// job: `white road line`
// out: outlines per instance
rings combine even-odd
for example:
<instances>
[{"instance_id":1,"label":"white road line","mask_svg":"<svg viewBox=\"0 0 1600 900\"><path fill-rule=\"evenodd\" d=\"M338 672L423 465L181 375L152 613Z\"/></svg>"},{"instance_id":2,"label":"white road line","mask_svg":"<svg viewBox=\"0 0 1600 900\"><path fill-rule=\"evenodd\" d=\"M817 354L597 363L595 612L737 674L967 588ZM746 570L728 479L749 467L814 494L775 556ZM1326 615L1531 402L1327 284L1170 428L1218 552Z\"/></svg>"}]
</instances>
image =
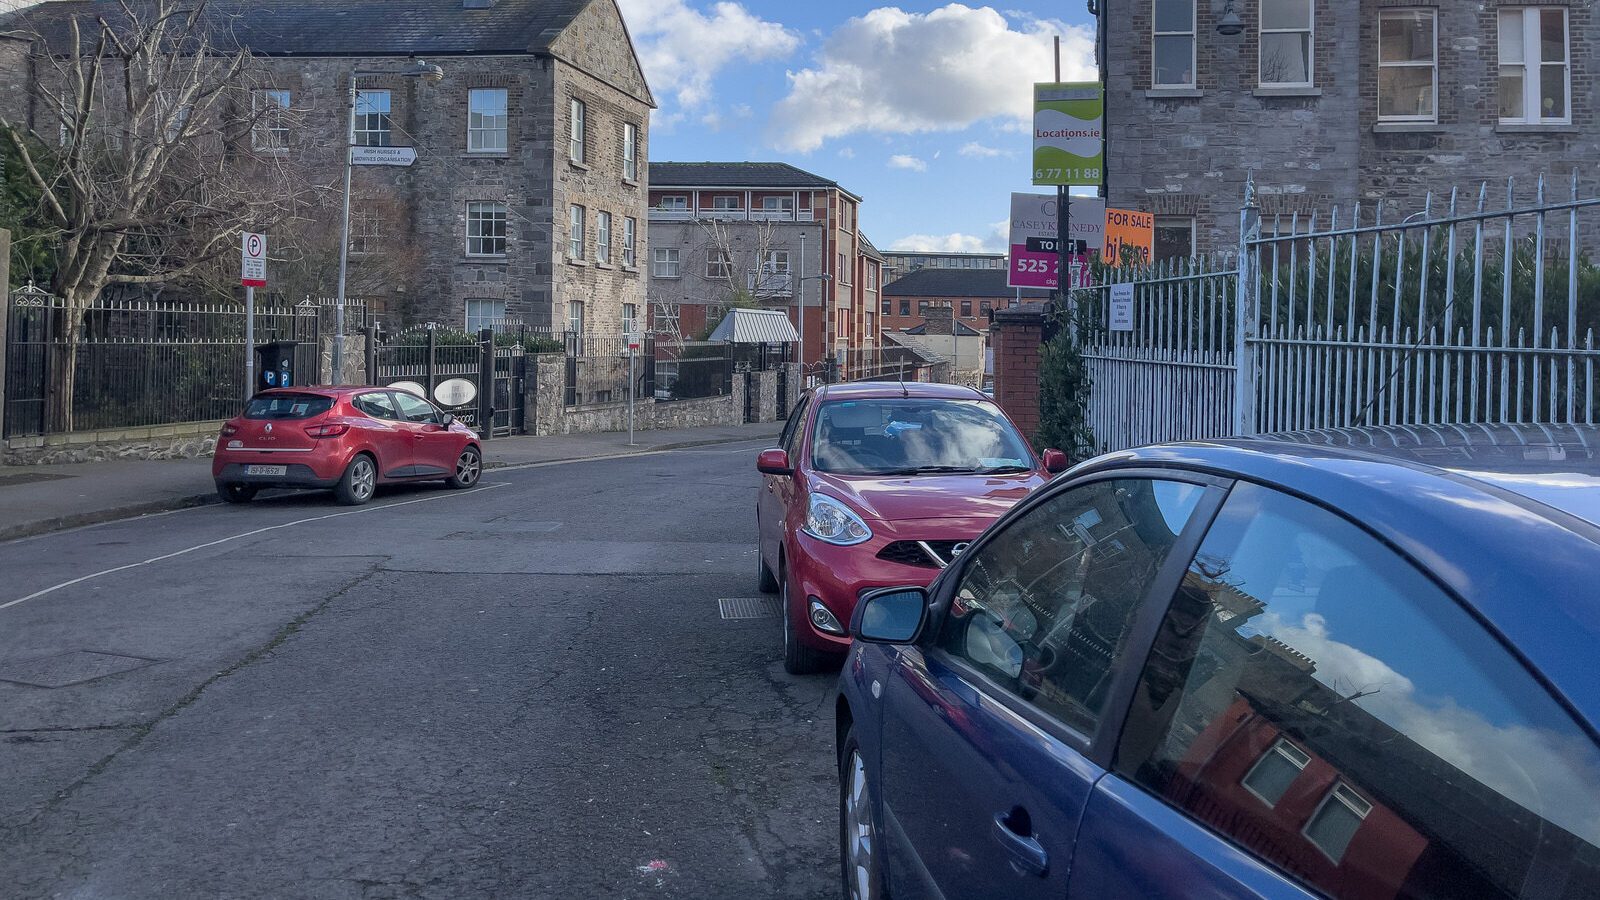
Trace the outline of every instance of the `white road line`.
<instances>
[{"instance_id":1,"label":"white road line","mask_svg":"<svg viewBox=\"0 0 1600 900\"><path fill-rule=\"evenodd\" d=\"M75 585L104 576L168 560L197 551L268 532L298 525L384 510L391 508L460 497L505 486L509 483L485 484L470 490L421 498L310 517L260 528L196 545L180 550L71 579L8 602L0 604L0 611Z\"/></svg>"}]
</instances>

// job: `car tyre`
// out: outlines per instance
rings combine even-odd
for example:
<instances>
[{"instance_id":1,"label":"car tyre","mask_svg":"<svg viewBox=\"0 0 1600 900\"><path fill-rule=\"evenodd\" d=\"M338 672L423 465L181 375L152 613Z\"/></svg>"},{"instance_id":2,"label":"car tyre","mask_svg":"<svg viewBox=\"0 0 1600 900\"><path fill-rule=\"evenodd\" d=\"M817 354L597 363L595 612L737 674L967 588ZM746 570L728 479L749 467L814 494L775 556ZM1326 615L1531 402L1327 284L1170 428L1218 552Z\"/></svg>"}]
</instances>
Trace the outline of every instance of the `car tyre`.
<instances>
[{"instance_id":1,"label":"car tyre","mask_svg":"<svg viewBox=\"0 0 1600 900\"><path fill-rule=\"evenodd\" d=\"M882 868L883 842L875 820L871 788L862 752L852 727L847 733L839 759L839 843L843 896L849 900L889 900Z\"/></svg>"},{"instance_id":2,"label":"car tyre","mask_svg":"<svg viewBox=\"0 0 1600 900\"><path fill-rule=\"evenodd\" d=\"M375 493L377 478L377 470L375 460L370 456L364 453L357 455L350 463L334 489L338 502L344 505L360 505L369 501Z\"/></svg>"},{"instance_id":3,"label":"car tyre","mask_svg":"<svg viewBox=\"0 0 1600 900\"><path fill-rule=\"evenodd\" d=\"M224 483L217 486L218 493L225 502L233 504L240 504L247 503L254 499L259 489L258 486L240 483Z\"/></svg>"},{"instance_id":4,"label":"car tyre","mask_svg":"<svg viewBox=\"0 0 1600 900\"><path fill-rule=\"evenodd\" d=\"M758 539L757 553L758 573L758 588L761 593L768 594L778 593L780 586L779 581L761 557L759 537Z\"/></svg>"},{"instance_id":5,"label":"car tyre","mask_svg":"<svg viewBox=\"0 0 1600 900\"><path fill-rule=\"evenodd\" d=\"M787 566L780 560L779 592L782 608L784 651L784 667L787 672L794 675L806 675L825 671L836 666L839 662L835 655L820 651L801 643L796 635L792 619L793 612L790 608L790 593L787 575Z\"/></svg>"},{"instance_id":6,"label":"car tyre","mask_svg":"<svg viewBox=\"0 0 1600 900\"><path fill-rule=\"evenodd\" d=\"M450 488L457 489L469 488L475 485L481 476L483 466L481 452L475 446L468 446L463 450L456 463L454 473L446 479L446 483Z\"/></svg>"}]
</instances>

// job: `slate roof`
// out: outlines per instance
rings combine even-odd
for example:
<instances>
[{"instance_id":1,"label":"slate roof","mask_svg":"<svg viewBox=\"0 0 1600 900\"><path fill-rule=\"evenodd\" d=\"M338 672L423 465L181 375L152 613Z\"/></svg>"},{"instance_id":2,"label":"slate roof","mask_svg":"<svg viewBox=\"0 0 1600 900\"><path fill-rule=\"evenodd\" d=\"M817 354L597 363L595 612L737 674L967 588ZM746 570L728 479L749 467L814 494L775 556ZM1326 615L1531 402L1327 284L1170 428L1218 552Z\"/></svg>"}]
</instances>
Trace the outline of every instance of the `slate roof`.
<instances>
[{"instance_id":1,"label":"slate roof","mask_svg":"<svg viewBox=\"0 0 1600 900\"><path fill-rule=\"evenodd\" d=\"M486 9L465 9L462 0L213 0L208 7L219 43L248 47L253 53L269 56L440 56L478 54L512 55L547 52L551 44L592 0L498 0ZM66 45L70 19L103 16L113 24L126 20L117 0L54 0L0 18L0 31L39 32L49 44Z\"/></svg>"},{"instance_id":2,"label":"slate roof","mask_svg":"<svg viewBox=\"0 0 1600 900\"><path fill-rule=\"evenodd\" d=\"M877 249L864 232L858 232L859 241L861 253L870 258L875 259L881 262L885 261L883 254Z\"/></svg>"},{"instance_id":3,"label":"slate roof","mask_svg":"<svg viewBox=\"0 0 1600 900\"><path fill-rule=\"evenodd\" d=\"M714 187L748 189L777 188L842 188L834 181L781 162L652 162L649 167L649 179L651 188L692 187Z\"/></svg>"},{"instance_id":4,"label":"slate roof","mask_svg":"<svg viewBox=\"0 0 1600 900\"><path fill-rule=\"evenodd\" d=\"M958 319L955 323L955 335L962 337L979 336L983 333L974 329ZM911 335L927 335L928 323L926 317L921 324L905 329L904 333Z\"/></svg>"},{"instance_id":5,"label":"slate roof","mask_svg":"<svg viewBox=\"0 0 1600 900\"><path fill-rule=\"evenodd\" d=\"M974 298L997 298L1014 299L1017 295L1017 289L1006 286L1007 274L1006 270L952 269L924 268L906 275L884 286L882 293L883 297ZM1043 299L1049 297L1050 291L1023 288L1021 296L1025 299Z\"/></svg>"}]
</instances>

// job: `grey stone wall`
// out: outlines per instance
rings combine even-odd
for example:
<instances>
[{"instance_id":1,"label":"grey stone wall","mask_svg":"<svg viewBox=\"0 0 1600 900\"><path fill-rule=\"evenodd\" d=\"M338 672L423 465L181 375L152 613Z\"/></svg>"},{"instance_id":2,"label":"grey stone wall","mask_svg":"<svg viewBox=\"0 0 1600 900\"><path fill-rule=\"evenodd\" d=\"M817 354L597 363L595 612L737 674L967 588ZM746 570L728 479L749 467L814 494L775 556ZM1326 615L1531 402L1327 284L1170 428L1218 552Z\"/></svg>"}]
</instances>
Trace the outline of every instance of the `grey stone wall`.
<instances>
[{"instance_id":1,"label":"grey stone wall","mask_svg":"<svg viewBox=\"0 0 1600 900\"><path fill-rule=\"evenodd\" d=\"M208 457L214 452L218 433L223 423L218 420L173 425L104 430L12 439L0 443L0 466L19 465L49 465L123 459L178 459Z\"/></svg>"},{"instance_id":2,"label":"grey stone wall","mask_svg":"<svg viewBox=\"0 0 1600 900\"><path fill-rule=\"evenodd\" d=\"M1565 179L1574 168L1590 170L1600 151L1596 113L1600 100L1600 58L1594 53L1600 28L1594 0L1559 0L1569 10L1572 45L1573 126L1521 129L1499 126L1497 10L1511 2L1433 4L1439 27L1439 124L1397 126L1377 123L1377 36L1379 8L1420 5L1383 0L1315 3L1314 87L1308 90L1259 88L1259 0L1239 0L1233 5L1247 26L1242 36L1224 37L1214 30L1226 0L1198 0L1196 89L1152 90L1152 4L1138 0L1110 0L1106 17L1108 56L1108 191L1110 206L1195 218L1200 252L1235 248L1246 174L1254 170L1267 232L1281 215L1285 231L1290 216L1320 208L1323 224L1335 203L1347 223L1353 202L1384 200L1390 221L1422 208L1425 193L1459 186L1474 193L1481 179L1501 186L1510 174L1529 184L1540 170Z\"/></svg>"}]
</instances>

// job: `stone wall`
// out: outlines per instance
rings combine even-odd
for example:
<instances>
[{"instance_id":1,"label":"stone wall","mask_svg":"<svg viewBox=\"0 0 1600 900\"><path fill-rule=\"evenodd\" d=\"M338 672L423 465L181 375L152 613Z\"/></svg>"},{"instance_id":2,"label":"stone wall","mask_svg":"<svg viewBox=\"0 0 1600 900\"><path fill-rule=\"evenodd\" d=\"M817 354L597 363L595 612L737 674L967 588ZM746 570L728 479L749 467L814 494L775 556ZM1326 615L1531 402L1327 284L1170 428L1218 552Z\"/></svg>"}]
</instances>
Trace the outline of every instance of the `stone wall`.
<instances>
[{"instance_id":1,"label":"stone wall","mask_svg":"<svg viewBox=\"0 0 1600 900\"><path fill-rule=\"evenodd\" d=\"M626 431L628 427L628 406L626 402L592 404L571 408L565 406L565 358L562 353L530 356L525 419L530 434L541 435ZM635 405L635 431L742 424L745 420L746 400L745 378L734 377L730 394L722 397L659 402L651 398L639 399ZM771 400L762 407L767 411L765 421L776 421L776 372L754 373L766 377L760 382ZM790 383L799 382L796 374Z\"/></svg>"},{"instance_id":2,"label":"stone wall","mask_svg":"<svg viewBox=\"0 0 1600 900\"><path fill-rule=\"evenodd\" d=\"M91 431L35 437L15 438L0 442L0 465L29 465L79 463L117 459L179 459L212 456L222 420L172 425Z\"/></svg>"}]
</instances>

